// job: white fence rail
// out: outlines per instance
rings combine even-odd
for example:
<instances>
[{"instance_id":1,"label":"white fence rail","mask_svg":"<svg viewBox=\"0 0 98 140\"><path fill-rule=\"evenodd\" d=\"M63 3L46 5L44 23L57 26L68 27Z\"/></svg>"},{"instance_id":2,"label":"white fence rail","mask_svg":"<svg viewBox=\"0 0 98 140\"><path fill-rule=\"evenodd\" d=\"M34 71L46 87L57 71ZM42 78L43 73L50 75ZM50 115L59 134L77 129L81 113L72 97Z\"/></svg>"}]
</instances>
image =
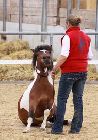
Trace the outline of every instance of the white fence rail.
<instances>
[{"instance_id":1,"label":"white fence rail","mask_svg":"<svg viewBox=\"0 0 98 140\"><path fill-rule=\"evenodd\" d=\"M31 64L32 62L32 60L31 59L25 60L26 59L22 60L0 60L0 65L11 65L14 64L12 65L23 64Z\"/></svg>"},{"instance_id":2,"label":"white fence rail","mask_svg":"<svg viewBox=\"0 0 98 140\"><path fill-rule=\"evenodd\" d=\"M0 65L17 65L20 64L18 65L23 64L32 64L32 60L30 59L26 60L0 60ZM97 65L98 64L98 60L92 60L88 61L89 64L93 64Z\"/></svg>"}]
</instances>

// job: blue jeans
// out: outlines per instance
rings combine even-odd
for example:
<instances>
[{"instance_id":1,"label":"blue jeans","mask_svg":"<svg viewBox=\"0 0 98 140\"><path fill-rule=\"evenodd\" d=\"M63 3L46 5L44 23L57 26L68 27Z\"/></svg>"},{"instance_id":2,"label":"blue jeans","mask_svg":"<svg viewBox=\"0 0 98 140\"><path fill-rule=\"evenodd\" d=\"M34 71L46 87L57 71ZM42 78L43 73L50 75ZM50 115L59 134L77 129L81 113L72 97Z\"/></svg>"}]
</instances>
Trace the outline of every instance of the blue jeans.
<instances>
[{"instance_id":1,"label":"blue jeans","mask_svg":"<svg viewBox=\"0 0 98 140\"><path fill-rule=\"evenodd\" d=\"M66 73L62 74L59 82L58 96L57 99L57 106L56 117L54 123L52 127L52 132L62 132L63 130L63 125L64 115L66 111L66 106L67 100L72 89L73 95L74 112L74 114L71 125L71 130L74 131L79 132L82 126L83 120L83 100L82 100L84 88L85 82L87 78L87 73L85 72L81 72L79 73Z\"/></svg>"}]
</instances>

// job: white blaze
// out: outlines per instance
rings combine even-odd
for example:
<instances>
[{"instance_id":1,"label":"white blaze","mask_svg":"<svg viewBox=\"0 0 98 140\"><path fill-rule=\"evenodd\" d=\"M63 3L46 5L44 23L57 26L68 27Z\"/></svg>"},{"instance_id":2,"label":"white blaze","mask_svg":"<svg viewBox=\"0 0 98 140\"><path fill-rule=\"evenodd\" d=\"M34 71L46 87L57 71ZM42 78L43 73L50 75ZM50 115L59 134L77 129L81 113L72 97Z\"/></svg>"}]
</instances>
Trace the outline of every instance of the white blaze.
<instances>
[{"instance_id":1,"label":"white blaze","mask_svg":"<svg viewBox=\"0 0 98 140\"><path fill-rule=\"evenodd\" d=\"M39 50L45 53L46 55L46 50Z\"/></svg>"}]
</instances>

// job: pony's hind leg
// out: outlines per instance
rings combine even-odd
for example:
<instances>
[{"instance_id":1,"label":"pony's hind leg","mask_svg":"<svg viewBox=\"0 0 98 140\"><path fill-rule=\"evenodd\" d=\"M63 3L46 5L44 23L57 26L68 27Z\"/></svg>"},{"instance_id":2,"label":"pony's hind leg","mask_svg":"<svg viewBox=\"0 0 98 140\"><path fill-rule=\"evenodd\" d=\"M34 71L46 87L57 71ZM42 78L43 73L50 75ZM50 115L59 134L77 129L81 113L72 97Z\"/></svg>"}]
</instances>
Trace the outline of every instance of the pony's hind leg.
<instances>
[{"instance_id":1,"label":"pony's hind leg","mask_svg":"<svg viewBox=\"0 0 98 140\"><path fill-rule=\"evenodd\" d=\"M34 115L30 109L28 115L27 125L24 131L22 132L25 133L26 133L30 131L31 124L33 123L33 117Z\"/></svg>"},{"instance_id":2,"label":"pony's hind leg","mask_svg":"<svg viewBox=\"0 0 98 140\"><path fill-rule=\"evenodd\" d=\"M27 121L27 125L24 131L22 132L25 133L26 133L30 131L31 124L33 123L33 118L29 117Z\"/></svg>"}]
</instances>

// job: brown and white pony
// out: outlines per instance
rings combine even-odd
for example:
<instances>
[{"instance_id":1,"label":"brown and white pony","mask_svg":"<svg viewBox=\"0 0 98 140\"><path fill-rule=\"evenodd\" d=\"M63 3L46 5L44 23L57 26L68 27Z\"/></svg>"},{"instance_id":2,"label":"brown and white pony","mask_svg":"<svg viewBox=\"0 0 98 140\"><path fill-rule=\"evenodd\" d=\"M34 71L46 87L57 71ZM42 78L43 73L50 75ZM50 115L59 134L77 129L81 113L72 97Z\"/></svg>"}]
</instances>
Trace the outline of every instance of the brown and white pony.
<instances>
[{"instance_id":1,"label":"brown and white pony","mask_svg":"<svg viewBox=\"0 0 98 140\"><path fill-rule=\"evenodd\" d=\"M46 128L46 122L48 121L53 122L54 116L55 116L56 108L54 101L54 96L55 94L53 84L53 80L51 77L50 72L52 68L53 64L52 59L52 54L51 56L52 50L51 46L47 45L40 45L42 46L37 46L37 48L35 48L33 58L33 66L36 75L34 81L30 83L30 84L24 93L20 98L18 104L18 114L20 119L26 126L26 128L24 132L28 132L30 129L31 125L35 126L39 126L44 129ZM69 121L65 120L65 124L68 124L68 122Z\"/></svg>"},{"instance_id":2,"label":"brown and white pony","mask_svg":"<svg viewBox=\"0 0 98 140\"><path fill-rule=\"evenodd\" d=\"M24 93L19 100L18 105L18 114L20 119L23 123L23 124L27 125L26 130L24 131L29 131L32 124L35 125L41 125L41 128L45 129L46 125L46 121L50 119L48 118L52 118L55 112L54 96L53 80L49 74L53 64L51 54L52 50L51 46L47 45L42 45L35 48L33 58L33 66L35 70L36 74L34 81L30 83L30 84Z\"/></svg>"}]
</instances>

